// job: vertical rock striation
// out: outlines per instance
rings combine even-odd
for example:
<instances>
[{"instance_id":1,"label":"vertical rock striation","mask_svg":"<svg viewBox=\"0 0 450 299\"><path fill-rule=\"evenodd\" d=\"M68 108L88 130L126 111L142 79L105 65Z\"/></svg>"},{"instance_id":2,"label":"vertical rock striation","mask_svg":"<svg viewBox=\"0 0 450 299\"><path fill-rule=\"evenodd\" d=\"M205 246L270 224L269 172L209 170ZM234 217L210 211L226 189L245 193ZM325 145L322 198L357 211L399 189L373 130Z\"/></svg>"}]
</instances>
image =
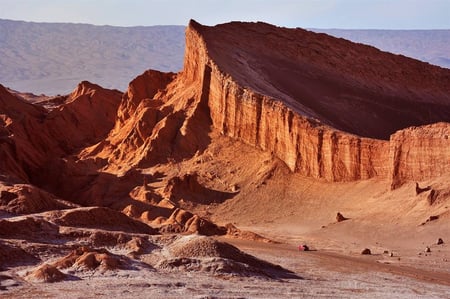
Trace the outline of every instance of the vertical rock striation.
<instances>
[{"instance_id":1,"label":"vertical rock striation","mask_svg":"<svg viewBox=\"0 0 450 299\"><path fill-rule=\"evenodd\" d=\"M222 133L272 153L285 162L291 170L308 176L335 181L345 181L373 178L391 178L393 188L407 179L420 179L444 173L450 165L446 139L440 137L448 124L440 124L440 131L431 126L425 126L419 130L427 133L408 135L408 130L395 133L389 142L380 138L412 124L418 125L440 120L450 121L450 71L404 57L382 52L374 48L304 31L278 28L264 24L233 23L211 27L203 26L192 20L186 32L186 45L185 64L183 72L184 82L190 84L203 79L201 75L207 68L211 73L208 80L200 83L203 89L209 89L208 103L213 127ZM288 66L285 61L272 69L291 68L283 77L268 81L264 63L269 64L287 58L293 59ZM293 76L312 84L307 92L299 93L296 85L287 85L276 80L291 80ZM294 59L290 50L296 46L304 57ZM415 156L408 156L401 150L402 146L409 146L407 152L417 151ZM341 128L373 138L367 138L335 129ZM337 57L346 51L353 53L355 57ZM331 89L335 98L330 97L320 89ZM285 42L273 51L271 42ZM257 37L262 33L271 33L265 37ZM321 60L315 56L315 52L323 56ZM387 65L379 65L378 61L384 61ZM435 166L439 156L441 165ZM355 66L351 64L356 61L361 64ZM296 40L300 34L304 40ZM411 137L413 142L404 142ZM298 80L298 85L306 84ZM424 156L419 153L429 151Z\"/></svg>"},{"instance_id":2,"label":"vertical rock striation","mask_svg":"<svg viewBox=\"0 0 450 299\"><path fill-rule=\"evenodd\" d=\"M437 123L432 125L408 128L397 132L391 136L389 153L391 188L395 189L407 181L426 179L439 176L450 172L450 123Z\"/></svg>"}]
</instances>

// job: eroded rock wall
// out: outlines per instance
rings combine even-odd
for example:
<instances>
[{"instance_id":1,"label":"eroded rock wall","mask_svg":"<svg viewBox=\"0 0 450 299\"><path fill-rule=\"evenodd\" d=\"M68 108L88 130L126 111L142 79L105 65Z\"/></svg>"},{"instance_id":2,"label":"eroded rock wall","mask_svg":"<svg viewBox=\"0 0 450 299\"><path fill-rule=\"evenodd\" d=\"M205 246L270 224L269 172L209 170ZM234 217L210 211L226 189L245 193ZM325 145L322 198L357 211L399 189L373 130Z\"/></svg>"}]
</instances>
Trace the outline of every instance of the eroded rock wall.
<instances>
[{"instance_id":1,"label":"eroded rock wall","mask_svg":"<svg viewBox=\"0 0 450 299\"><path fill-rule=\"evenodd\" d=\"M437 129L432 126L426 126L420 129L420 134L413 130L401 131L393 135L389 141L361 137L336 130L315 120L302 116L284 105L281 101L259 93L236 82L234 78L224 72L208 54L208 50L201 34L196 31L198 24L194 23L187 30L185 70L183 70L187 83L203 79L199 74L210 68L211 72L208 82L202 81L202 88L209 90L208 102L213 127L223 134L240 140L264 150L269 151L285 162L292 171L316 178L322 178L332 181L349 181L376 177L386 179L391 179L393 188L405 180L420 180L444 173L449 165L448 141L442 136L444 129Z\"/></svg>"},{"instance_id":2,"label":"eroded rock wall","mask_svg":"<svg viewBox=\"0 0 450 299\"><path fill-rule=\"evenodd\" d=\"M387 157L383 153L388 153L388 145L386 141L364 138L338 131L323 125L316 121L307 119L297 114L275 99L255 93L239 86L229 78L220 73L217 68L213 68L213 74L211 78L211 90L209 102L213 126L227 136L233 137L267 151L271 152L285 162L292 171L299 172L308 176L319 178L324 178L331 181L343 181L365 179L377 176L386 176L388 171L387 164Z\"/></svg>"},{"instance_id":3,"label":"eroded rock wall","mask_svg":"<svg viewBox=\"0 0 450 299\"><path fill-rule=\"evenodd\" d=\"M418 181L439 176L450 172L450 123L437 123L432 125L419 127L412 127L397 132L391 136L390 141L389 159L390 163L390 170L391 188L397 188L407 181L415 180Z\"/></svg>"}]
</instances>

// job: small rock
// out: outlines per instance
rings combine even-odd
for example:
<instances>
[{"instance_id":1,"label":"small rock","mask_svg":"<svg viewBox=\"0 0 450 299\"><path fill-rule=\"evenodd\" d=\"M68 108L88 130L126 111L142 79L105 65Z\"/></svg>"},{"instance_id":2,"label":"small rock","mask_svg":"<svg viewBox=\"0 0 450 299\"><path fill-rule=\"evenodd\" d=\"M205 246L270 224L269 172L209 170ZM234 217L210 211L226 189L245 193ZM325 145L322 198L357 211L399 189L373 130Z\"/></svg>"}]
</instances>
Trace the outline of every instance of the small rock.
<instances>
[{"instance_id":1,"label":"small rock","mask_svg":"<svg viewBox=\"0 0 450 299\"><path fill-rule=\"evenodd\" d=\"M439 219L439 215L431 215L427 220L427 222L434 221Z\"/></svg>"},{"instance_id":2,"label":"small rock","mask_svg":"<svg viewBox=\"0 0 450 299\"><path fill-rule=\"evenodd\" d=\"M337 222L341 222L350 219L345 217L339 212L338 212L336 216L336 220Z\"/></svg>"},{"instance_id":3,"label":"small rock","mask_svg":"<svg viewBox=\"0 0 450 299\"><path fill-rule=\"evenodd\" d=\"M388 250L384 250L383 254L389 254L389 251Z\"/></svg>"},{"instance_id":4,"label":"small rock","mask_svg":"<svg viewBox=\"0 0 450 299\"><path fill-rule=\"evenodd\" d=\"M392 252L388 255L391 257L395 256L394 255L394 253Z\"/></svg>"},{"instance_id":5,"label":"small rock","mask_svg":"<svg viewBox=\"0 0 450 299\"><path fill-rule=\"evenodd\" d=\"M442 238L439 238L437 242L437 246L438 245L444 244L444 242Z\"/></svg>"},{"instance_id":6,"label":"small rock","mask_svg":"<svg viewBox=\"0 0 450 299\"><path fill-rule=\"evenodd\" d=\"M425 249L425 252L429 253L430 251L431 253L431 250L429 246L428 245Z\"/></svg>"},{"instance_id":7,"label":"small rock","mask_svg":"<svg viewBox=\"0 0 450 299\"><path fill-rule=\"evenodd\" d=\"M371 250L367 248L366 248L360 253L363 255L371 255Z\"/></svg>"}]
</instances>

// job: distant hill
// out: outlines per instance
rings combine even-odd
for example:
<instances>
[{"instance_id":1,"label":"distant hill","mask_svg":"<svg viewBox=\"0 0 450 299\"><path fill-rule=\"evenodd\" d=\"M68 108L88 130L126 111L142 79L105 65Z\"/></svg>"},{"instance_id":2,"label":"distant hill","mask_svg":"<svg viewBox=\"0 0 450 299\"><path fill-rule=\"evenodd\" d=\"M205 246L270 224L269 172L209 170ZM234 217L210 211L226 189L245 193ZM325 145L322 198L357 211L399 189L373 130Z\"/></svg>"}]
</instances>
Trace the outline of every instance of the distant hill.
<instances>
[{"instance_id":1,"label":"distant hill","mask_svg":"<svg viewBox=\"0 0 450 299\"><path fill-rule=\"evenodd\" d=\"M388 52L407 56L447 68L450 68L450 30L354 30L332 29L312 29L313 31L325 33L337 37L341 37L356 42L371 45Z\"/></svg>"},{"instance_id":2,"label":"distant hill","mask_svg":"<svg viewBox=\"0 0 450 299\"><path fill-rule=\"evenodd\" d=\"M166 71L177 71L182 68L184 47L184 26L119 27L107 26L98 26L83 24L39 23L4 20L0 20L0 83L17 90L51 95L68 93L74 89L80 81L87 80L99 84L107 88L113 88L125 90L129 82L137 75L150 68Z\"/></svg>"},{"instance_id":3,"label":"distant hill","mask_svg":"<svg viewBox=\"0 0 450 299\"><path fill-rule=\"evenodd\" d=\"M40 23L4 20L0 20L0 83L16 90L51 95L69 93L80 81L87 80L108 88L115 88L123 91L134 77L148 69L155 69L163 71L179 71L183 64L185 26L116 27L110 26L97 26L84 24ZM369 44L389 52L398 53L445 67L450 68L450 30L331 30L312 29L317 32L323 32L357 42Z\"/></svg>"}]
</instances>

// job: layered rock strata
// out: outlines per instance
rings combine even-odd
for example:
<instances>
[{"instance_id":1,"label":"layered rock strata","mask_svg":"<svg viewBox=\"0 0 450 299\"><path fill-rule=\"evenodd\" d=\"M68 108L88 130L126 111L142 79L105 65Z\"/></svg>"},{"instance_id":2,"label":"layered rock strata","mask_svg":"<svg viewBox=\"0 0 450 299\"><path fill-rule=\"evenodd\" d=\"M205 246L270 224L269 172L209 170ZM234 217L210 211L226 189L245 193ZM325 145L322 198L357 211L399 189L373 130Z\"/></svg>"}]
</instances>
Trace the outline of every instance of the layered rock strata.
<instances>
[{"instance_id":1,"label":"layered rock strata","mask_svg":"<svg viewBox=\"0 0 450 299\"><path fill-rule=\"evenodd\" d=\"M407 142L409 131L402 131L393 135L390 141L382 140L391 134L410 125L419 125L437 121L450 121L450 71L411 59L383 52L368 46L358 45L342 40L301 30L284 29L260 23L233 23L209 27L191 21L186 33L186 46L185 65L182 74L185 84L201 81L202 90L206 90L213 127L226 135L271 152L285 162L291 170L309 176L335 181L366 179L374 177L391 178L393 188L409 178L418 180L441 174L450 166L450 156L447 150L447 140L442 132L448 124L440 124L440 131L427 126L421 129L422 134L410 136L417 141L407 143L417 154L418 162L413 162L414 158L401 156L398 144ZM367 139L350 133L371 137ZM429 153L419 157L421 151Z\"/></svg>"}]
</instances>

